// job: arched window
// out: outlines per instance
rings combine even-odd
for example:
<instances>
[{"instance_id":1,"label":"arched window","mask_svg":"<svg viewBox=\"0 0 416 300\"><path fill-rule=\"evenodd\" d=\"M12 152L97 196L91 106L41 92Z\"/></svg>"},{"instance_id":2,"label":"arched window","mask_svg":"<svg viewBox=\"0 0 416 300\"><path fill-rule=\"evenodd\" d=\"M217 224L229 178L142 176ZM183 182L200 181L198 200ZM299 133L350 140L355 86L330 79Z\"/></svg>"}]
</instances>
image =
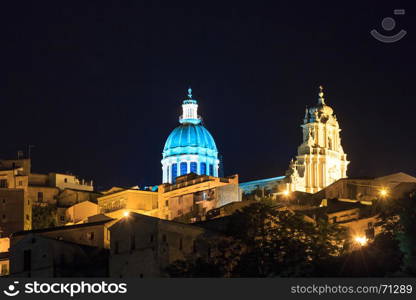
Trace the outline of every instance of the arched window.
<instances>
[{"instance_id":1,"label":"arched window","mask_svg":"<svg viewBox=\"0 0 416 300\"><path fill-rule=\"evenodd\" d=\"M191 162L190 165L190 172L195 173L197 173L197 163L195 162Z\"/></svg>"},{"instance_id":2,"label":"arched window","mask_svg":"<svg viewBox=\"0 0 416 300\"><path fill-rule=\"evenodd\" d=\"M206 164L205 162L201 162L200 167L200 175L206 175Z\"/></svg>"},{"instance_id":3,"label":"arched window","mask_svg":"<svg viewBox=\"0 0 416 300\"><path fill-rule=\"evenodd\" d=\"M176 180L177 174L177 164L175 163L173 164L172 165L172 182L173 184Z\"/></svg>"},{"instance_id":4,"label":"arched window","mask_svg":"<svg viewBox=\"0 0 416 300\"><path fill-rule=\"evenodd\" d=\"M211 163L209 166L209 175L212 176L214 175L214 167Z\"/></svg>"},{"instance_id":5,"label":"arched window","mask_svg":"<svg viewBox=\"0 0 416 300\"><path fill-rule=\"evenodd\" d=\"M187 174L187 162L181 162L180 165L180 174L183 175Z\"/></svg>"}]
</instances>

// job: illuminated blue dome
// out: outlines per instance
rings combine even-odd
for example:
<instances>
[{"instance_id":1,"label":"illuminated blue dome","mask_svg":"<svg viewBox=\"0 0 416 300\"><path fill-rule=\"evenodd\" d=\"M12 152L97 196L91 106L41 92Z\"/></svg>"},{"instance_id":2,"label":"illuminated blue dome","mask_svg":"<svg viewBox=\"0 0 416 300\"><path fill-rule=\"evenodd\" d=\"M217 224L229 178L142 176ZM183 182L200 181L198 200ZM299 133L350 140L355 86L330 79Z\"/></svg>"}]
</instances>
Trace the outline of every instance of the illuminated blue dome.
<instances>
[{"instance_id":1,"label":"illuminated blue dome","mask_svg":"<svg viewBox=\"0 0 416 300\"><path fill-rule=\"evenodd\" d=\"M174 129L167 139L163 152L163 157L174 155L187 154L195 154L216 155L218 152L215 142L212 136L206 128L200 124L197 125L190 123L186 124L183 124Z\"/></svg>"},{"instance_id":2,"label":"illuminated blue dome","mask_svg":"<svg viewBox=\"0 0 416 300\"><path fill-rule=\"evenodd\" d=\"M167 139L163 151L162 167L163 173L163 183L175 183L176 177L190 173L194 173L202 175L218 176L218 166L219 168L218 151L214 139L207 129L201 123L201 117L197 115L198 104L196 100L192 99L192 90L188 89L188 98L182 103L183 113L179 119L180 125L173 130Z\"/></svg>"}]
</instances>

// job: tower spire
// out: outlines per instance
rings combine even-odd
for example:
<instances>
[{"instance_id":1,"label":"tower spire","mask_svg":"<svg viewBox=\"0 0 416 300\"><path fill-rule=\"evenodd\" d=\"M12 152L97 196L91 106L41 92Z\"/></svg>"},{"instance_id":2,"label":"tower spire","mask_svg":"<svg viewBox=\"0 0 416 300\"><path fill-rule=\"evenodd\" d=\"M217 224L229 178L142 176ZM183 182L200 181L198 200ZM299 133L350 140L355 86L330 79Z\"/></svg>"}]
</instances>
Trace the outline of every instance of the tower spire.
<instances>
[{"instance_id":1,"label":"tower spire","mask_svg":"<svg viewBox=\"0 0 416 300\"><path fill-rule=\"evenodd\" d=\"M325 103L324 96L323 87L321 84L319 87L319 91L320 90L318 94L319 96L318 100L318 104L322 105L326 105Z\"/></svg>"},{"instance_id":2,"label":"tower spire","mask_svg":"<svg viewBox=\"0 0 416 300\"><path fill-rule=\"evenodd\" d=\"M188 94L187 95L189 99L192 99L192 89L190 86L188 89Z\"/></svg>"}]
</instances>

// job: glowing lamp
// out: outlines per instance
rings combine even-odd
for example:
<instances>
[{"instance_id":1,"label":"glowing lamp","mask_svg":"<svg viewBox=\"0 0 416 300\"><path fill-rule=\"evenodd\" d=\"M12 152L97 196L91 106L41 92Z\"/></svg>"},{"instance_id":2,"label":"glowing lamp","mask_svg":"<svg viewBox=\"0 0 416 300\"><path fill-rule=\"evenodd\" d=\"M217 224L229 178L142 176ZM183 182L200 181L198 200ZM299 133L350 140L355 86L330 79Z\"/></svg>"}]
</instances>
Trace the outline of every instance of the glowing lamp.
<instances>
[{"instance_id":1,"label":"glowing lamp","mask_svg":"<svg viewBox=\"0 0 416 300\"><path fill-rule=\"evenodd\" d=\"M384 188L379 191L380 195L380 196L385 197L389 194L388 193L387 189Z\"/></svg>"},{"instance_id":2,"label":"glowing lamp","mask_svg":"<svg viewBox=\"0 0 416 300\"><path fill-rule=\"evenodd\" d=\"M129 216L129 212L127 211L126 210L123 214L124 217L128 217Z\"/></svg>"},{"instance_id":3,"label":"glowing lamp","mask_svg":"<svg viewBox=\"0 0 416 300\"><path fill-rule=\"evenodd\" d=\"M365 246L367 244L368 240L366 237L362 236L356 236L354 239L356 243L357 243L361 246Z\"/></svg>"},{"instance_id":4,"label":"glowing lamp","mask_svg":"<svg viewBox=\"0 0 416 300\"><path fill-rule=\"evenodd\" d=\"M285 196L289 196L290 195L290 191L289 190L285 190L284 192L283 190L283 195Z\"/></svg>"}]
</instances>

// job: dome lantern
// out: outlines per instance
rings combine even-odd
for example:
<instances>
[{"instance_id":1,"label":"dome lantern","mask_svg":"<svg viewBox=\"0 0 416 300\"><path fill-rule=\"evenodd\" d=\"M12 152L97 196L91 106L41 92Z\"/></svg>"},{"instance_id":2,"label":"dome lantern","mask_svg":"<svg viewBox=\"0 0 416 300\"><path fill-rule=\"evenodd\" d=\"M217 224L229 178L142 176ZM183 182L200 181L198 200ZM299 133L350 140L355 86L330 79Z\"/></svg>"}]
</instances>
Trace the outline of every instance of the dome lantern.
<instances>
[{"instance_id":1,"label":"dome lantern","mask_svg":"<svg viewBox=\"0 0 416 300\"><path fill-rule=\"evenodd\" d=\"M196 100L191 98L193 98L192 94L192 90L190 87L188 90L187 99L183 100L182 108L183 112L181 116L179 118L179 122L182 124L190 123L193 124L198 124L202 122L201 118L197 113L198 109L198 105Z\"/></svg>"}]
</instances>

